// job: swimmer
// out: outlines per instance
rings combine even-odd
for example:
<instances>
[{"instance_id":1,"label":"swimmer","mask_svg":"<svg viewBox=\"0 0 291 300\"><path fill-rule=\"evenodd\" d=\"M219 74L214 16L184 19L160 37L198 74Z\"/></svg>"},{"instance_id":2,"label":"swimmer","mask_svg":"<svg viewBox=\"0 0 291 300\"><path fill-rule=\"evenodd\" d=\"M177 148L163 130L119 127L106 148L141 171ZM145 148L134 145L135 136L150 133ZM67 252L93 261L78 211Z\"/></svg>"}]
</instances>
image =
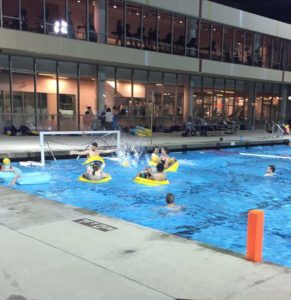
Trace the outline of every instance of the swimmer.
<instances>
[{"instance_id":1,"label":"swimmer","mask_svg":"<svg viewBox=\"0 0 291 300\"><path fill-rule=\"evenodd\" d=\"M97 163L94 163L92 167L88 167L86 171L82 176L86 179L94 181L98 181L103 179L104 178L108 176L108 174L104 173L102 170L101 164Z\"/></svg>"},{"instance_id":2,"label":"swimmer","mask_svg":"<svg viewBox=\"0 0 291 300\"><path fill-rule=\"evenodd\" d=\"M137 176L148 179L156 181L162 181L167 180L165 174L163 173L164 169L164 165L162 163L158 163L156 167L156 171L154 174L152 169L148 167L143 171L138 174Z\"/></svg>"},{"instance_id":3,"label":"swimmer","mask_svg":"<svg viewBox=\"0 0 291 300\"><path fill-rule=\"evenodd\" d=\"M17 178L20 176L16 171L10 164L11 162L9 158L4 158L3 161L3 163L0 167L0 172L12 172L16 175L15 176L11 182L10 185L11 186L15 185Z\"/></svg>"},{"instance_id":4,"label":"swimmer","mask_svg":"<svg viewBox=\"0 0 291 300\"><path fill-rule=\"evenodd\" d=\"M100 156L100 154L105 154L112 153L117 151L117 149L106 150L98 149L98 145L95 141L93 144L92 142L90 149L89 149L82 151L70 151L70 155L87 155L87 158L95 157L96 156Z\"/></svg>"},{"instance_id":5,"label":"swimmer","mask_svg":"<svg viewBox=\"0 0 291 300\"><path fill-rule=\"evenodd\" d=\"M154 163L159 163L160 161L159 152L159 148L156 146L154 146L153 149L153 151L151 155L151 161L156 162Z\"/></svg>"},{"instance_id":6,"label":"swimmer","mask_svg":"<svg viewBox=\"0 0 291 300\"><path fill-rule=\"evenodd\" d=\"M164 164L164 168L167 169L176 162L176 159L174 158L170 158L169 155L169 148L165 147L163 147L161 151L161 158L160 158L162 163Z\"/></svg>"},{"instance_id":7,"label":"swimmer","mask_svg":"<svg viewBox=\"0 0 291 300\"><path fill-rule=\"evenodd\" d=\"M169 193L166 195L166 199L165 200L167 204L167 208L172 209L179 210L183 208L181 207L183 206L177 205L173 202L175 201L175 196L171 193Z\"/></svg>"},{"instance_id":8,"label":"swimmer","mask_svg":"<svg viewBox=\"0 0 291 300\"><path fill-rule=\"evenodd\" d=\"M266 172L264 176L274 176L275 174L275 169L276 169L274 165L269 165Z\"/></svg>"}]
</instances>

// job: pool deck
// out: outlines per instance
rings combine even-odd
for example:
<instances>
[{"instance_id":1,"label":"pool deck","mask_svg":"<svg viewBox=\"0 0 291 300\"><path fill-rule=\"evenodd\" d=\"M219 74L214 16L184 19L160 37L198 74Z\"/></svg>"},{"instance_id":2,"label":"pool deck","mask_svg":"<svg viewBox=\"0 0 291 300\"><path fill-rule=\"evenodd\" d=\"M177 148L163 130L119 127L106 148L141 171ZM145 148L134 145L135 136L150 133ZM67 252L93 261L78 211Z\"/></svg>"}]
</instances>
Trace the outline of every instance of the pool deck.
<instances>
[{"instance_id":1,"label":"pool deck","mask_svg":"<svg viewBox=\"0 0 291 300\"><path fill-rule=\"evenodd\" d=\"M0 187L0 242L1 246L0 265L0 299L11 300L116 300L165 300L169 299L230 300L284 300L291 299L291 269L265 263L257 264L247 261L243 257L216 250L185 239L116 219L110 218L74 207L43 199L5 187ZM109 231L103 231L75 222L84 218L112 226L117 229Z\"/></svg>"},{"instance_id":2,"label":"pool deck","mask_svg":"<svg viewBox=\"0 0 291 300\"><path fill-rule=\"evenodd\" d=\"M201 149L211 147L217 148L222 147L239 146L249 146L261 144L278 144L287 143L290 138L291 140L291 135L281 136L272 135L263 130L248 131L239 131L236 135L226 135L206 136L182 137L181 132L167 133L154 133L154 137L139 137L127 134L122 134L122 141L128 145L138 145L150 149L153 145L162 146L167 146L173 150ZM39 157L40 149L39 136L19 136L13 137L2 135L0 135L0 155L6 155L17 158L32 158ZM73 137L65 137L63 149L67 152L73 148L69 144ZM79 149L81 147L76 146L75 149Z\"/></svg>"}]
</instances>

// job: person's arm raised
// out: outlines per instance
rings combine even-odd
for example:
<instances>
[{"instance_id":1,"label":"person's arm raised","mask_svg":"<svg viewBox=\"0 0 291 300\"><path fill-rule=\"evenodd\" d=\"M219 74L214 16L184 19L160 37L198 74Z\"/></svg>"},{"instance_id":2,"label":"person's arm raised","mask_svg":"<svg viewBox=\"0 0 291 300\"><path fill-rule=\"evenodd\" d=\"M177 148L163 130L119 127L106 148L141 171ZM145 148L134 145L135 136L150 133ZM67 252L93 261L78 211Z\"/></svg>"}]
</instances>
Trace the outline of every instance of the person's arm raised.
<instances>
[{"instance_id":1,"label":"person's arm raised","mask_svg":"<svg viewBox=\"0 0 291 300\"><path fill-rule=\"evenodd\" d=\"M70 151L69 154L72 155L88 155L89 154L89 150L85 150L83 151Z\"/></svg>"}]
</instances>

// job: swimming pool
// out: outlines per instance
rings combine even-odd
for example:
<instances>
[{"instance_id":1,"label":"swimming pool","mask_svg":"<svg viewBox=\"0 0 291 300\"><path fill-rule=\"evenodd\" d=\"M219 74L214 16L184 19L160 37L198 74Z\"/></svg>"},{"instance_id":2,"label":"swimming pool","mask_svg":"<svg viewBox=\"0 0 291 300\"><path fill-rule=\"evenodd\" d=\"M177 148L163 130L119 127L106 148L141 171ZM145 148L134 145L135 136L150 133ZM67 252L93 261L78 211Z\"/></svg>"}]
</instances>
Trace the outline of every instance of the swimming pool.
<instances>
[{"instance_id":1,"label":"swimming pool","mask_svg":"<svg viewBox=\"0 0 291 300\"><path fill-rule=\"evenodd\" d=\"M285 156L291 156L291 147L285 146L265 146L265 147L225 149L221 151L210 150L173 153L180 163L180 167L177 173L167 173L171 185L155 187L148 187L136 184L132 180L136 173L146 165L146 158L139 159L138 166L126 168L113 161L107 161L106 171L110 173L113 179L109 183L101 184L85 184L77 181L78 176L83 172L84 168L81 163L85 160L61 160L54 162L48 162L46 169L54 179L47 185L23 186L16 186L16 189L41 196L45 198L89 209L110 216L115 217L205 243L213 246L245 254L247 214L248 210L256 208L265 210L265 217L264 260L291 267L291 189L290 185L291 165L291 160L257 156L246 156L238 153L249 153ZM176 203L184 206L184 210L179 212L166 209L164 199L167 192L172 192L176 197ZM274 164L277 168L275 177L263 177L268 164Z\"/></svg>"}]
</instances>

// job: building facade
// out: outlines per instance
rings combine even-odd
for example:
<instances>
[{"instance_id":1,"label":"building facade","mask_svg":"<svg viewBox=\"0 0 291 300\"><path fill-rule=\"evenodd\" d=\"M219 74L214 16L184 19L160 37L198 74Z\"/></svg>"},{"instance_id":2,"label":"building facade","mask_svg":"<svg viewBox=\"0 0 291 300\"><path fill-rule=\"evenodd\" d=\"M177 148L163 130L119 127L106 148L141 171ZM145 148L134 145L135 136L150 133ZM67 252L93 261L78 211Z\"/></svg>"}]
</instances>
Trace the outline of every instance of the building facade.
<instances>
[{"instance_id":1,"label":"building facade","mask_svg":"<svg viewBox=\"0 0 291 300\"><path fill-rule=\"evenodd\" d=\"M108 0L0 0L0 128L12 124L17 127L21 125L34 126L39 129L68 130L82 130L86 128L83 115L89 105L95 114L100 114L105 106L117 109L119 126L149 125L152 114L156 126L170 126L180 124L189 116L201 116L213 123L223 119L236 121L245 128L261 128L266 121L285 122L291 118L291 25L238 10L204 0L138 0L132 1Z\"/></svg>"}]
</instances>

